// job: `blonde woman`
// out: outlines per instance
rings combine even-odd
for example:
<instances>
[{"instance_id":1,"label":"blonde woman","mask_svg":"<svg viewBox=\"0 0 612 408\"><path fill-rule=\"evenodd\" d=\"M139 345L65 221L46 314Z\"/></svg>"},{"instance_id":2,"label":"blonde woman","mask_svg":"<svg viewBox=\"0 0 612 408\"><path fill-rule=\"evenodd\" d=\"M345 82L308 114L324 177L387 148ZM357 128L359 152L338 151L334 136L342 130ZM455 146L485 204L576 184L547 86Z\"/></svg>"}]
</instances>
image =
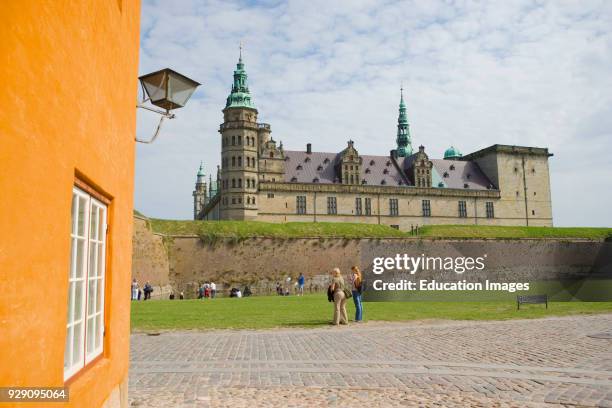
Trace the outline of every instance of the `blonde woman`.
<instances>
[{"instance_id":1,"label":"blonde woman","mask_svg":"<svg viewBox=\"0 0 612 408\"><path fill-rule=\"evenodd\" d=\"M351 279L352 293L356 311L355 316L355 322L361 322L363 317L362 299L361 298L362 292L362 287L363 281L362 274L358 266L354 266L351 268L352 272Z\"/></svg>"},{"instance_id":2,"label":"blonde woman","mask_svg":"<svg viewBox=\"0 0 612 408\"><path fill-rule=\"evenodd\" d=\"M334 311L333 324L336 325L341 324L345 325L348 324L348 320L346 308L346 302L347 298L345 288L346 290L345 282L338 267L332 270L332 280L330 286L331 292L333 293L334 307Z\"/></svg>"}]
</instances>

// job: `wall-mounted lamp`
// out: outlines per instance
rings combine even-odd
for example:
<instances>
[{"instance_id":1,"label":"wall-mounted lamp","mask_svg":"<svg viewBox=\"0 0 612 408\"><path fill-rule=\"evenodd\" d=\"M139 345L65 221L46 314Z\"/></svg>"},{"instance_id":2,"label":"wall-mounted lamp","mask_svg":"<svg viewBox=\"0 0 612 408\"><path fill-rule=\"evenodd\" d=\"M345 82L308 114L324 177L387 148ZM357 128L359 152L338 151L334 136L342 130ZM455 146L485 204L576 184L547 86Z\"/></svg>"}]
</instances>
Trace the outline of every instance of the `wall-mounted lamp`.
<instances>
[{"instance_id":1,"label":"wall-mounted lamp","mask_svg":"<svg viewBox=\"0 0 612 408\"><path fill-rule=\"evenodd\" d=\"M196 89L201 84L191 79L168 68L166 68L155 72L140 76L139 78L143 92L143 99L137 106L137 108L143 108L157 113L161 115L160 121L152 138L147 141L136 138L136 142L147 143L152 143L157 137L159 133L164 119L172 119L176 116L169 111L179 108L184 107L187 102ZM147 101L163 110L156 109L145 105Z\"/></svg>"}]
</instances>

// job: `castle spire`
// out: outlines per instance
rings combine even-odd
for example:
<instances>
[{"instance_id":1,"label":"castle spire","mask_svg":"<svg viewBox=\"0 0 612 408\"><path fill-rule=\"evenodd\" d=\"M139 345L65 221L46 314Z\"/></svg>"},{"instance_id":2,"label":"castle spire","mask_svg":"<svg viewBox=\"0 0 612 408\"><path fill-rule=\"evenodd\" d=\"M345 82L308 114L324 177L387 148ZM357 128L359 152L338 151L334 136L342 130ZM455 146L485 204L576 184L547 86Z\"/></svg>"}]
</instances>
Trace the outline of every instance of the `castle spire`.
<instances>
[{"instance_id":1,"label":"castle spire","mask_svg":"<svg viewBox=\"0 0 612 408\"><path fill-rule=\"evenodd\" d=\"M239 48L239 59L233 74L233 83L230 95L228 96L225 108L231 108L235 107L242 108L247 108L256 109L252 101L248 85L248 78L242 58L242 41Z\"/></svg>"},{"instance_id":2,"label":"castle spire","mask_svg":"<svg viewBox=\"0 0 612 408\"><path fill-rule=\"evenodd\" d=\"M397 156L402 157L410 156L412 153L411 138L409 130L409 127L406 110L406 106L403 97L403 83L400 89L400 97L399 112L397 130L397 136L396 140L397 146Z\"/></svg>"}]
</instances>

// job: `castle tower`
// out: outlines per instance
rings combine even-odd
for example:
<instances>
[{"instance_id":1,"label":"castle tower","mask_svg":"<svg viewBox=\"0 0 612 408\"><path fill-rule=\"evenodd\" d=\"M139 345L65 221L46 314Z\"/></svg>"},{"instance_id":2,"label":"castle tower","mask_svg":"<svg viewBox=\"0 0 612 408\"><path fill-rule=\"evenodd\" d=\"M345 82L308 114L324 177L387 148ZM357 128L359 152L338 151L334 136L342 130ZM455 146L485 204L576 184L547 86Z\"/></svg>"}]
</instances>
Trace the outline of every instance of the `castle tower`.
<instances>
[{"instance_id":1,"label":"castle tower","mask_svg":"<svg viewBox=\"0 0 612 408\"><path fill-rule=\"evenodd\" d=\"M242 220L255 219L257 215L257 195L258 151L260 140L262 134L261 127L257 122L257 110L252 102L247 80L247 74L242 60L241 47L239 60L233 75L233 84L225 106L223 110L224 120L219 129L222 138L221 183L220 219L231 220ZM269 132L269 127L265 130Z\"/></svg>"},{"instance_id":2,"label":"castle tower","mask_svg":"<svg viewBox=\"0 0 612 408\"><path fill-rule=\"evenodd\" d=\"M401 89L401 98L399 108L399 113L397 129L397 148L396 152L398 157L404 157L412 155L411 136L410 135L405 103L403 99L403 86Z\"/></svg>"},{"instance_id":3,"label":"castle tower","mask_svg":"<svg viewBox=\"0 0 612 408\"><path fill-rule=\"evenodd\" d=\"M198 215L206 204L207 202L207 188L205 179L205 175L203 169L203 164L201 163L198 171L196 180L195 189L193 192L194 206L194 219L197 219Z\"/></svg>"}]
</instances>

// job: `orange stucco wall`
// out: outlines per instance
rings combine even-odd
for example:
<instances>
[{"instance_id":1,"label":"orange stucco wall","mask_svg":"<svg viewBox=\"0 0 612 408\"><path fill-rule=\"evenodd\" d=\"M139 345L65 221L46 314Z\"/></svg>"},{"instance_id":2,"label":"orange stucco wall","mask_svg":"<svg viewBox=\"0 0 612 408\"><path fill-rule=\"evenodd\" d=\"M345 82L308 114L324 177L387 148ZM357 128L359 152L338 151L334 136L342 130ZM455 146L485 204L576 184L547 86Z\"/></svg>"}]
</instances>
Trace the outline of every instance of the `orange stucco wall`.
<instances>
[{"instance_id":1,"label":"orange stucco wall","mask_svg":"<svg viewBox=\"0 0 612 408\"><path fill-rule=\"evenodd\" d=\"M113 389L127 378L129 346L129 286L130 282L136 112L140 11L140 0L3 0L0 13L0 386L63 386L63 369L70 243L71 192L76 172L82 174L94 187L110 195L106 293L105 342L103 358L77 375L70 383L70 407L99 407ZM18 406L45 406L38 403ZM48 404L56 408L62 404Z\"/></svg>"}]
</instances>

